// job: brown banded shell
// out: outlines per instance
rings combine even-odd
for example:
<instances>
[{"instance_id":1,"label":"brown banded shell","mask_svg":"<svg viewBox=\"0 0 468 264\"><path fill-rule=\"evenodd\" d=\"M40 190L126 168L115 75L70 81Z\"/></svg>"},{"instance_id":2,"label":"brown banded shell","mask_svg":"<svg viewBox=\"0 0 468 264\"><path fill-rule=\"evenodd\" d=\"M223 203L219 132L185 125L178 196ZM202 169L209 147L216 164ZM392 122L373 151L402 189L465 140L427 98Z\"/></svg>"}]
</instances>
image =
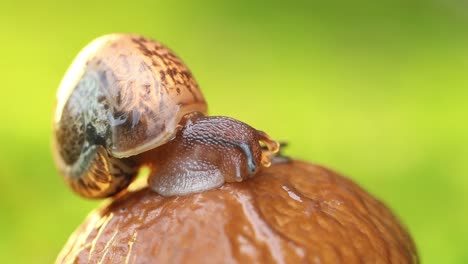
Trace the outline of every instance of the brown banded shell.
<instances>
[{"instance_id":1,"label":"brown banded shell","mask_svg":"<svg viewBox=\"0 0 468 264\"><path fill-rule=\"evenodd\" d=\"M92 198L106 197L114 194L127 186L138 171L138 167L134 162L132 157L166 143L174 137L178 124L184 115L194 112L207 113L207 104L195 80L186 66L173 52L158 42L137 35L123 34L113 34L101 37L93 41L80 52L70 67L60 85L57 97L57 104L54 121L54 135L55 161L68 184L80 195Z\"/></svg>"}]
</instances>

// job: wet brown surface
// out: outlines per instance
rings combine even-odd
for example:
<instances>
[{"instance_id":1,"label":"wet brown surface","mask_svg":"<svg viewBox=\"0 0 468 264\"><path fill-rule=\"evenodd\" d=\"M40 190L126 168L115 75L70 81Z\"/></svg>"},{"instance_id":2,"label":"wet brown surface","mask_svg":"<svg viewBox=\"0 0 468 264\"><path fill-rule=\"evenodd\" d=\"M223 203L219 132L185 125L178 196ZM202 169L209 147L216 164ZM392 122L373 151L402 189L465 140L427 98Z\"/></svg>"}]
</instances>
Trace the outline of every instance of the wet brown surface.
<instances>
[{"instance_id":1,"label":"wet brown surface","mask_svg":"<svg viewBox=\"0 0 468 264\"><path fill-rule=\"evenodd\" d=\"M290 163L274 164L254 178L240 183L226 184L218 189L186 196L165 198L147 189L127 194L111 204L93 212L71 237L57 259L59 263L271 263L418 263L415 247L409 235L388 208L351 181L325 168L307 163L295 161Z\"/></svg>"}]
</instances>

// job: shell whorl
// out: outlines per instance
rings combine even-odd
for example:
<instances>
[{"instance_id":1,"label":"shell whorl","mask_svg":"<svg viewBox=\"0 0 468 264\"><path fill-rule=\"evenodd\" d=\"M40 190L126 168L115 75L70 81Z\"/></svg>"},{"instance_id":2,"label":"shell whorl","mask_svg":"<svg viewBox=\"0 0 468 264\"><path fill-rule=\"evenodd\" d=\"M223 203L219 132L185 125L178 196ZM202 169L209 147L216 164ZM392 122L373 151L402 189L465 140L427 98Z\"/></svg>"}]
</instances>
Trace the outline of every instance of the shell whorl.
<instances>
[{"instance_id":1,"label":"shell whorl","mask_svg":"<svg viewBox=\"0 0 468 264\"><path fill-rule=\"evenodd\" d=\"M66 167L69 170L65 172L69 178L67 181L68 185L76 192L85 197L92 198L103 198L111 196L126 188L134 178L138 171L133 161L128 159L118 159L111 156L109 154L102 146L92 146L85 152L80 155L78 160L72 166Z\"/></svg>"},{"instance_id":2,"label":"shell whorl","mask_svg":"<svg viewBox=\"0 0 468 264\"><path fill-rule=\"evenodd\" d=\"M184 115L193 112L206 113L207 107L203 96L189 70L177 56L161 44L141 36L122 34L114 34L101 37L90 43L77 57L66 74L59 88L55 120L54 142L56 151L55 158L57 165L71 187L82 196L96 198L112 195L128 185L137 173L138 166L132 157L166 143L174 137L178 123Z\"/></svg>"}]
</instances>

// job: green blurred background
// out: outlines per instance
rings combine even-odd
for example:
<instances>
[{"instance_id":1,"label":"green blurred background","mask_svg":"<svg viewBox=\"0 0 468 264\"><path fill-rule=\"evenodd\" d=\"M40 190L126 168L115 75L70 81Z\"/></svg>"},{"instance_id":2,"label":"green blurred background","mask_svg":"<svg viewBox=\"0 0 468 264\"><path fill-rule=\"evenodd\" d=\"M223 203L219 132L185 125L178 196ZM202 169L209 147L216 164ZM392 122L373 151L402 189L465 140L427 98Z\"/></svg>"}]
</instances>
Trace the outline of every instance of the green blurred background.
<instances>
[{"instance_id":1,"label":"green blurred background","mask_svg":"<svg viewBox=\"0 0 468 264\"><path fill-rule=\"evenodd\" d=\"M0 56L1 92L0 113L0 254L2 263L51 263L70 234L99 202L81 199L68 190L55 170L50 153L51 117L54 105L56 88L69 64L80 49L96 36L112 32L136 32L158 39L176 51L190 67L203 89L212 113L231 116L268 131L273 137L290 141L287 153L292 156L328 166L349 176L388 204L408 227L416 242L423 263L468 263L468 205L468 136L468 5L456 0L331 1L327 4L293 0L274 3L270 1L147 1L101 1L20 1L0 4Z\"/></svg>"}]
</instances>

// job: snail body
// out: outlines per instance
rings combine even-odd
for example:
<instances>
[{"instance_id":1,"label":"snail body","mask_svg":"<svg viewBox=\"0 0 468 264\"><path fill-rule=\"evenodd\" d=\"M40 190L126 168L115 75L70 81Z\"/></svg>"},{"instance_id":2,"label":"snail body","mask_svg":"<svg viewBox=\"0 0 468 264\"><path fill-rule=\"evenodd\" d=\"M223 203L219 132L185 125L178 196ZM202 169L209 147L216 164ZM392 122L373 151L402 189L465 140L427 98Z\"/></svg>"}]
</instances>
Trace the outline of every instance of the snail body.
<instances>
[{"instance_id":1,"label":"snail body","mask_svg":"<svg viewBox=\"0 0 468 264\"><path fill-rule=\"evenodd\" d=\"M126 34L114 34L101 37L93 41L80 52L70 67L60 85L57 96L57 104L54 120L54 159L67 184L79 195L89 198L102 198L112 196L126 189L143 165L151 167L149 183L153 190L163 195L181 195L213 188L226 182L241 181L254 175L262 166L269 166L269 158L280 146L267 135L233 118L207 116L207 104L195 80L187 67L173 52L159 43L141 36ZM263 151L260 142L267 147Z\"/></svg>"},{"instance_id":2,"label":"snail body","mask_svg":"<svg viewBox=\"0 0 468 264\"><path fill-rule=\"evenodd\" d=\"M156 156L158 161L155 165L161 167L154 170L155 174L149 178L149 186L158 193L166 196L187 194L217 187L226 182L240 182L244 179L252 177L260 170L261 165L269 167L269 158L262 155L262 149L258 142L262 141L273 147L275 143L266 134L251 127L237 120L228 117L216 116L210 117L198 116L189 120L172 141L143 155L143 159L153 160Z\"/></svg>"}]
</instances>

